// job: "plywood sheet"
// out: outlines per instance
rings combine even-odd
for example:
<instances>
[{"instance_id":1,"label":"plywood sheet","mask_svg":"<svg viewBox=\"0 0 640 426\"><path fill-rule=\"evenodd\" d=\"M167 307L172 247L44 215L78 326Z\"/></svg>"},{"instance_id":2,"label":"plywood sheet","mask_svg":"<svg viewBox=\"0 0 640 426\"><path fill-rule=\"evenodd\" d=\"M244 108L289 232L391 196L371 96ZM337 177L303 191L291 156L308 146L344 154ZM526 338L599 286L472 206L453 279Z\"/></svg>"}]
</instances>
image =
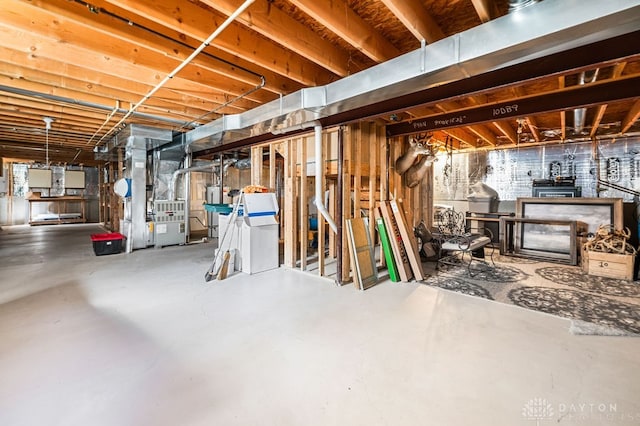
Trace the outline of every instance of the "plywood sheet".
<instances>
[{"instance_id":1,"label":"plywood sheet","mask_svg":"<svg viewBox=\"0 0 640 426\"><path fill-rule=\"evenodd\" d=\"M395 200L392 200L388 202L395 217L402 242L404 245L411 269L416 280L424 280L425 276L424 275L415 237L409 227L402 209L400 203Z\"/></svg>"},{"instance_id":2,"label":"plywood sheet","mask_svg":"<svg viewBox=\"0 0 640 426\"><path fill-rule=\"evenodd\" d=\"M405 248L402 242L402 238L399 232L396 220L391 209L388 201L380 203L380 207L387 231L390 237L390 241L399 274L401 281L408 282L413 278L413 274Z\"/></svg>"},{"instance_id":3,"label":"plywood sheet","mask_svg":"<svg viewBox=\"0 0 640 426\"><path fill-rule=\"evenodd\" d=\"M354 218L346 221L347 225L348 241L356 275L354 282L357 288L363 290L369 288L377 283L377 270L374 259L373 251L368 232L368 221L364 218Z\"/></svg>"}]
</instances>

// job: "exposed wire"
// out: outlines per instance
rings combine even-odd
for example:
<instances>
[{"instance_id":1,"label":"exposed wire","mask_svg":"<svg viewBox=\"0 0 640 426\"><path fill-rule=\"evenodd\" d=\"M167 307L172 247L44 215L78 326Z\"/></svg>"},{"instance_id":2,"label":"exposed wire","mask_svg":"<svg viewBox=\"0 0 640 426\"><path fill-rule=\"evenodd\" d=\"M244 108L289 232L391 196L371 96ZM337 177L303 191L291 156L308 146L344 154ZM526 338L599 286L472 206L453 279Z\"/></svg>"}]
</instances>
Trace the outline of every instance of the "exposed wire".
<instances>
[{"instance_id":1,"label":"exposed wire","mask_svg":"<svg viewBox=\"0 0 640 426\"><path fill-rule=\"evenodd\" d=\"M210 111L194 119L187 123L182 124L179 128L173 130L181 130L193 124L207 116L215 113L219 110L230 105L262 88L266 85L266 77L263 75L245 67L209 53L202 51L198 53L209 58L220 62L259 78L259 84L246 92L239 95ZM184 42L177 40L150 28L120 16L103 8L94 6L82 0L74 0L75 2L88 8L94 14L102 13L127 25L141 29L154 35L177 44L188 49L193 49L192 46ZM86 144L90 144L97 134L104 126L106 122L94 134ZM98 143L104 139L114 128L101 137Z\"/></svg>"},{"instance_id":2,"label":"exposed wire","mask_svg":"<svg viewBox=\"0 0 640 426\"><path fill-rule=\"evenodd\" d=\"M125 115L108 132L104 134L96 144L100 143L103 139L125 122L128 117L132 114L145 102L149 99L169 81L193 60L198 55L229 25L250 5L256 0L245 0L245 2L232 14L196 49L160 82L139 101L129 109Z\"/></svg>"}]
</instances>

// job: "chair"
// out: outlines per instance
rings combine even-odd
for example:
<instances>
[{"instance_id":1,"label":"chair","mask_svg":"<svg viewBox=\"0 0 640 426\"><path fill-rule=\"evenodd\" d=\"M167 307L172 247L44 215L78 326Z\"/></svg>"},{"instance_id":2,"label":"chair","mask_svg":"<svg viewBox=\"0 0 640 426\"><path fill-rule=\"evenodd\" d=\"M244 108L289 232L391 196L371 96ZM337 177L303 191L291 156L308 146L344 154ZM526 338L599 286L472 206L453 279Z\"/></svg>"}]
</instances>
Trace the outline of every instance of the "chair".
<instances>
[{"instance_id":1,"label":"chair","mask_svg":"<svg viewBox=\"0 0 640 426\"><path fill-rule=\"evenodd\" d=\"M491 231L486 228L473 228L466 225L465 217L462 212L457 212L451 208L440 212L436 222L437 232L436 238L438 242L438 257L436 269L439 269L441 265L459 265L465 263L465 256L469 255L469 260L467 264L467 268L469 276L474 277L471 267L473 259L485 259L485 247L491 244L493 237ZM490 257L491 263L495 268L493 257L495 248L491 245Z\"/></svg>"}]
</instances>

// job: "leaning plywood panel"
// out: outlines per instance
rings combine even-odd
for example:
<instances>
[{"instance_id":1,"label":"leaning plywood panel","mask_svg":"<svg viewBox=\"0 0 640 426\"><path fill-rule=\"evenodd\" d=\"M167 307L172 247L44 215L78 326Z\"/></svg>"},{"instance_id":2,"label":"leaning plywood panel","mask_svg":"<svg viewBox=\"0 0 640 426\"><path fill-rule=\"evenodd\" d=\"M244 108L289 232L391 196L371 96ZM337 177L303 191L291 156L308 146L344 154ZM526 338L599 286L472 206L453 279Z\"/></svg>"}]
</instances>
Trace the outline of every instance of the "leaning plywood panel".
<instances>
[{"instance_id":1,"label":"leaning plywood panel","mask_svg":"<svg viewBox=\"0 0 640 426\"><path fill-rule=\"evenodd\" d=\"M400 234L402 238L402 241L405 247L408 259L415 278L417 280L424 280L424 275L415 237L412 232L410 232L404 213L399 203L394 200L388 202L395 217Z\"/></svg>"},{"instance_id":2,"label":"leaning plywood panel","mask_svg":"<svg viewBox=\"0 0 640 426\"><path fill-rule=\"evenodd\" d=\"M368 231L368 221L364 218L355 218L346 220L347 227L349 248L355 271L356 278L353 283L362 291L376 284L377 282L377 269L375 263L371 242Z\"/></svg>"},{"instance_id":3,"label":"leaning plywood panel","mask_svg":"<svg viewBox=\"0 0 640 426\"><path fill-rule=\"evenodd\" d=\"M396 221L388 201L384 201L380 203L380 208L389 237L396 264L401 281L408 282L413 276L411 268L405 248L402 242L402 238L399 232Z\"/></svg>"}]
</instances>

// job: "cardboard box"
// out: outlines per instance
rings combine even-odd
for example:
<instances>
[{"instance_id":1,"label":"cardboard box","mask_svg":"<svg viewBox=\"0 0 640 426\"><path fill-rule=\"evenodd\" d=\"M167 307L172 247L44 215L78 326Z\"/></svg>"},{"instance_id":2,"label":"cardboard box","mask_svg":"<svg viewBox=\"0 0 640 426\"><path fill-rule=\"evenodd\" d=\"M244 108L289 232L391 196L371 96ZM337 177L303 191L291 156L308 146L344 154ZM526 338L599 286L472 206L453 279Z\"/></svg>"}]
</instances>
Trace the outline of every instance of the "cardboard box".
<instances>
[{"instance_id":1,"label":"cardboard box","mask_svg":"<svg viewBox=\"0 0 640 426\"><path fill-rule=\"evenodd\" d=\"M628 280L633 281L634 277L634 255L618 254L590 251L586 251L587 257L585 260L587 263L587 273L591 275Z\"/></svg>"}]
</instances>

